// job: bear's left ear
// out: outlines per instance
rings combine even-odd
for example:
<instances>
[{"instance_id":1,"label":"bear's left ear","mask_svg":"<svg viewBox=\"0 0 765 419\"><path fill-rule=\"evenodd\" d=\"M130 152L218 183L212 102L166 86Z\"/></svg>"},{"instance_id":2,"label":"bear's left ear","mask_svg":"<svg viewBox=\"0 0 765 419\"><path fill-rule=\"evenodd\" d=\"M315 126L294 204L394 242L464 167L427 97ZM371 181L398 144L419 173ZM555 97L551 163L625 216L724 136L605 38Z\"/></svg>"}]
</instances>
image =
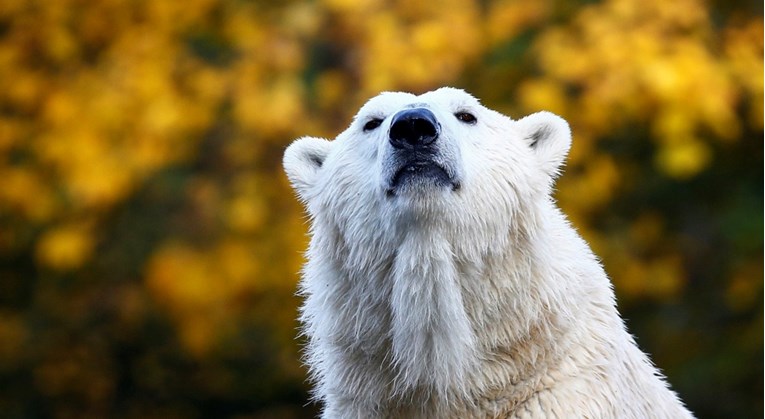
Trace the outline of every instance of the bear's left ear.
<instances>
[{"instance_id":1,"label":"bear's left ear","mask_svg":"<svg viewBox=\"0 0 765 419\"><path fill-rule=\"evenodd\" d=\"M299 198L306 202L309 192L316 183L319 177L320 170L331 148L332 143L322 138L312 137L303 137L293 142L285 151L283 159L283 166L288 177Z\"/></svg>"},{"instance_id":2,"label":"bear's left ear","mask_svg":"<svg viewBox=\"0 0 765 419\"><path fill-rule=\"evenodd\" d=\"M568 123L562 118L550 112L543 111L525 117L517 121L518 127L526 142L535 152L543 170L554 179L560 174L560 169L564 162L571 146L571 132Z\"/></svg>"}]
</instances>

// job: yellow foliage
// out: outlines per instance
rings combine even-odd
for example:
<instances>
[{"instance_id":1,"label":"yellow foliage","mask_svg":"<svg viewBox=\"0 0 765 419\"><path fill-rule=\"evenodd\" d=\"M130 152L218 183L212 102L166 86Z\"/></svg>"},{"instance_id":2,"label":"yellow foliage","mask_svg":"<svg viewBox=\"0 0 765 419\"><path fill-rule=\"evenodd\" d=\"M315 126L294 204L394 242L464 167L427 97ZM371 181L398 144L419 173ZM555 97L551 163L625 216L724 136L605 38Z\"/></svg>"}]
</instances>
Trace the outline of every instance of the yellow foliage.
<instances>
[{"instance_id":1,"label":"yellow foliage","mask_svg":"<svg viewBox=\"0 0 765 419\"><path fill-rule=\"evenodd\" d=\"M146 267L146 283L154 298L170 311L180 330L180 337L191 353L202 356L211 350L217 341L231 331L231 324L236 321L236 313L241 310L240 301L246 301L245 297L262 289L256 278L259 271L251 245L243 241L227 240L206 251L192 248L182 243L168 243L157 251Z\"/></svg>"},{"instance_id":2,"label":"yellow foliage","mask_svg":"<svg viewBox=\"0 0 765 419\"><path fill-rule=\"evenodd\" d=\"M570 177L565 180L565 186L560 189L558 196L561 202L566 208L570 208L579 213L586 214L591 211L599 208L610 200L616 192L620 181L620 173L611 157L604 155L598 155L590 158L582 163L581 172L575 177ZM587 199L580 199L586 195Z\"/></svg>"},{"instance_id":3,"label":"yellow foliage","mask_svg":"<svg viewBox=\"0 0 765 419\"><path fill-rule=\"evenodd\" d=\"M47 358L40 360L31 372L36 387L47 397L63 396L68 397L76 397L91 406L105 403L113 392L116 385L109 376L110 360L97 353L96 349L83 344L74 344L53 354L48 354Z\"/></svg>"},{"instance_id":4,"label":"yellow foliage","mask_svg":"<svg viewBox=\"0 0 765 419\"><path fill-rule=\"evenodd\" d=\"M685 274L682 264L682 260L678 257L673 255L668 255L649 260L637 258L631 255L623 254L618 264L609 265L613 281L618 289L633 298L638 297L646 297L658 300L666 300L676 296L683 289Z\"/></svg>"},{"instance_id":5,"label":"yellow foliage","mask_svg":"<svg viewBox=\"0 0 765 419\"><path fill-rule=\"evenodd\" d=\"M30 170L8 167L4 168L0 165L0 178L3 186L0 190L0 212L6 211L18 213L32 222L40 222L47 221L58 209L47 182L40 174Z\"/></svg>"},{"instance_id":6,"label":"yellow foliage","mask_svg":"<svg viewBox=\"0 0 765 419\"><path fill-rule=\"evenodd\" d=\"M682 265L682 259L676 255L671 254L660 257L656 260L649 263L649 276L644 280L648 282L648 291L650 295L659 300L668 300L678 295L682 290L687 276Z\"/></svg>"},{"instance_id":7,"label":"yellow foliage","mask_svg":"<svg viewBox=\"0 0 765 419\"><path fill-rule=\"evenodd\" d=\"M320 28L321 22L321 14L316 2L298 2L288 6L285 12L284 23L283 25L285 30L300 36L311 36L317 33ZM360 2L354 2L357 6Z\"/></svg>"},{"instance_id":8,"label":"yellow foliage","mask_svg":"<svg viewBox=\"0 0 765 419\"><path fill-rule=\"evenodd\" d=\"M198 357L202 357L208 354L212 350L215 343L222 337L220 331L221 322L217 322L206 312L201 313L195 312L186 312L179 318L178 328L181 341L189 352Z\"/></svg>"},{"instance_id":9,"label":"yellow foliage","mask_svg":"<svg viewBox=\"0 0 765 419\"><path fill-rule=\"evenodd\" d=\"M0 368L6 368L20 362L21 357L25 341L28 337L28 332L24 326L24 322L21 316L11 313L0 312L0 342L4 342L0 347Z\"/></svg>"},{"instance_id":10,"label":"yellow foliage","mask_svg":"<svg viewBox=\"0 0 765 419\"><path fill-rule=\"evenodd\" d=\"M331 108L338 108L343 104L350 86L350 81L345 73L330 70L323 73L317 78L316 85L316 98L319 107L323 110L328 110Z\"/></svg>"},{"instance_id":11,"label":"yellow foliage","mask_svg":"<svg viewBox=\"0 0 765 419\"><path fill-rule=\"evenodd\" d=\"M213 316L224 306L215 306L226 302L220 300L222 293L217 272L208 265L204 254L180 244L171 244L158 251L148 265L146 275L147 284L153 296L170 311L179 326L182 341L192 353L202 355L209 351L217 337L214 331L215 325Z\"/></svg>"},{"instance_id":12,"label":"yellow foliage","mask_svg":"<svg viewBox=\"0 0 765 419\"><path fill-rule=\"evenodd\" d=\"M565 115L569 113L566 108L568 104L562 83L552 79L537 79L530 80L519 87L519 98L522 106L527 109L544 109L558 114Z\"/></svg>"},{"instance_id":13,"label":"yellow foliage","mask_svg":"<svg viewBox=\"0 0 765 419\"><path fill-rule=\"evenodd\" d=\"M234 167L259 164L270 143L280 145L299 135L336 133L364 99L384 89L411 89L417 91L455 82L463 71L486 54L532 28L541 28L530 45L529 56L539 68L535 76L520 79L513 102L523 111L552 110L569 119L576 135L568 175L560 182L560 201L580 220L611 202L625 170L597 149L597 141L629 121L647 126L658 148L652 161L664 175L687 180L704 171L713 161L711 140L736 142L745 128L762 129L762 20L753 19L724 28L720 37L702 0L611 0L585 5L559 24L542 26L558 12L551 2L494 1L483 4L460 1L442 3L327 0L280 5L204 0L175 3L139 1L133 4L109 0L81 8L69 0L37 8L23 2L7 1L0 6L0 16L12 17L0 41L0 104L13 111L0 117L0 208L40 225L59 215L63 219L84 214L96 220L124 201L157 171L191 158L226 108L233 126L219 156ZM260 234L270 211L263 197L264 179L226 193L216 181L203 179L187 190L208 221L219 220L234 234ZM75 267L87 262L91 243L86 234L63 234L55 228L37 244L38 261L47 265ZM317 46L335 44L337 57L314 56ZM747 97L749 120L740 120L735 107ZM20 164L8 162L11 154L29 156Z\"/></svg>"},{"instance_id":14,"label":"yellow foliage","mask_svg":"<svg viewBox=\"0 0 765 419\"><path fill-rule=\"evenodd\" d=\"M752 109L750 109L749 122L754 129L763 129L763 21L759 19L752 19L742 26L737 25L727 28L726 33L725 51L728 64L735 78L746 87L746 92L752 96Z\"/></svg>"},{"instance_id":15,"label":"yellow foliage","mask_svg":"<svg viewBox=\"0 0 765 419\"><path fill-rule=\"evenodd\" d=\"M585 7L573 24L550 30L542 36L535 47L542 67L549 78L526 82L549 87L552 78L583 89L584 112L575 114L574 120L582 119L584 127L596 135L601 135L621 124L623 119L653 118L652 127L660 151L655 163L668 175L685 179L693 176L706 168L710 161L709 147L699 138L700 133L710 130L717 139L731 141L740 137L741 127L734 108L741 95L752 95L753 119L761 121L762 85L762 23L753 22L745 31L730 33L728 50L738 58L728 63L715 52L722 46L711 41L712 23L702 2L695 0L668 3L663 1L613 0ZM541 100L534 97L541 94L534 88L521 89L522 104L536 107ZM557 105L560 109L578 109L577 102ZM731 65L738 74L731 74Z\"/></svg>"},{"instance_id":16,"label":"yellow foliage","mask_svg":"<svg viewBox=\"0 0 765 419\"><path fill-rule=\"evenodd\" d=\"M295 79L283 77L268 86L263 86L258 84L246 82L238 86L234 98L234 110L237 120L243 128L253 131L268 138L290 131L296 121L304 118L303 111L303 87Z\"/></svg>"},{"instance_id":17,"label":"yellow foliage","mask_svg":"<svg viewBox=\"0 0 765 419\"><path fill-rule=\"evenodd\" d=\"M45 233L37 244L36 255L38 260L41 264L54 269L64 271L79 268L91 258L94 245L94 240L93 233L89 225L82 223L72 223L59 226L50 230Z\"/></svg>"},{"instance_id":18,"label":"yellow foliage","mask_svg":"<svg viewBox=\"0 0 765 419\"><path fill-rule=\"evenodd\" d=\"M371 9L379 4L379 0L323 0L322 2L325 7L335 12L352 14Z\"/></svg>"},{"instance_id":19,"label":"yellow foliage","mask_svg":"<svg viewBox=\"0 0 765 419\"><path fill-rule=\"evenodd\" d=\"M711 159L712 153L708 146L699 140L692 138L674 138L672 142L666 145L660 150L656 157L656 163L659 169L668 175L675 178L682 179L690 178L702 171L709 163Z\"/></svg>"},{"instance_id":20,"label":"yellow foliage","mask_svg":"<svg viewBox=\"0 0 765 419\"><path fill-rule=\"evenodd\" d=\"M399 19L398 10L382 9L369 18L363 27L355 27L354 30L361 32L359 40L366 41L360 59L363 92L368 95L384 90L388 90L392 86L402 86L416 90L425 89L454 78L469 60L477 56L485 47L480 30L479 17L474 5L469 2L456 2L448 5L440 4L436 7L426 7L422 12L412 12L412 3L403 3L399 6L403 14L412 13L412 21Z\"/></svg>"},{"instance_id":21,"label":"yellow foliage","mask_svg":"<svg viewBox=\"0 0 765 419\"><path fill-rule=\"evenodd\" d=\"M648 249L656 246L657 243L661 242L665 233L665 227L662 219L655 212L647 212L640 215L633 223L630 227L629 234L630 241L640 248Z\"/></svg>"},{"instance_id":22,"label":"yellow foliage","mask_svg":"<svg viewBox=\"0 0 765 419\"><path fill-rule=\"evenodd\" d=\"M759 262L749 262L738 268L729 282L725 294L725 302L732 310L740 312L755 307L763 291L763 282L762 280L763 266L760 260Z\"/></svg>"},{"instance_id":23,"label":"yellow foliage","mask_svg":"<svg viewBox=\"0 0 765 419\"><path fill-rule=\"evenodd\" d=\"M505 0L501 1L491 2L489 7L491 8L487 15L486 29L489 43L493 44L511 39L525 29L540 22L550 14L551 4L547 1L526 2L517 0Z\"/></svg>"}]
</instances>

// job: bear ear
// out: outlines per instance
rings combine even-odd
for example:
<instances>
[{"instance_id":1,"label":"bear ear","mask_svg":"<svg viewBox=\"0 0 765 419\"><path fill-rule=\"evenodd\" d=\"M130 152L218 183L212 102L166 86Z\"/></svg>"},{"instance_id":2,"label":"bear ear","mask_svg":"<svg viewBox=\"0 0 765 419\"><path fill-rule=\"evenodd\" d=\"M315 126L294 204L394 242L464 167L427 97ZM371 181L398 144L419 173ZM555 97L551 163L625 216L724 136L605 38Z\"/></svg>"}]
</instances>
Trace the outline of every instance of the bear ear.
<instances>
[{"instance_id":1,"label":"bear ear","mask_svg":"<svg viewBox=\"0 0 765 419\"><path fill-rule=\"evenodd\" d=\"M294 141L285 151L283 159L283 165L286 173L293 187L301 199L306 200L309 190L316 184L320 170L331 148L331 143L325 139L314 137L304 137Z\"/></svg>"},{"instance_id":2,"label":"bear ear","mask_svg":"<svg viewBox=\"0 0 765 419\"><path fill-rule=\"evenodd\" d=\"M554 179L558 176L571 146L571 132L568 123L562 118L550 112L543 111L525 117L517 121L520 130L526 142L535 152L543 170Z\"/></svg>"}]
</instances>

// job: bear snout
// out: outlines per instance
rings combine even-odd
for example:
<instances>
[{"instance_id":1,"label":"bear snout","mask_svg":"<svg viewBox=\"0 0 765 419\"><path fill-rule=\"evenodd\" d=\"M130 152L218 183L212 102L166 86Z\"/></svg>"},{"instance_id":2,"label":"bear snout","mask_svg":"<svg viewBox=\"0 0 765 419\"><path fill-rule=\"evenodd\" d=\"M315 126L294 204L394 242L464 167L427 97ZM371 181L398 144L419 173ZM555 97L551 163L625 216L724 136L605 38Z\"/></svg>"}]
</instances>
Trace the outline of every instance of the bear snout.
<instances>
[{"instance_id":1,"label":"bear snout","mask_svg":"<svg viewBox=\"0 0 765 419\"><path fill-rule=\"evenodd\" d=\"M386 181L386 197L392 197L402 195L414 196L422 192L447 187L454 192L460 188L460 183L455 152L446 137L442 137L442 127L433 111L423 106L410 105L392 116L388 136L388 146L384 158L384 177Z\"/></svg>"},{"instance_id":2,"label":"bear snout","mask_svg":"<svg viewBox=\"0 0 765 419\"><path fill-rule=\"evenodd\" d=\"M413 149L430 146L438 137L440 133L440 126L435 116L430 110L423 108L415 108L400 111L393 116L389 132L389 139L390 143L394 148L401 149Z\"/></svg>"}]
</instances>

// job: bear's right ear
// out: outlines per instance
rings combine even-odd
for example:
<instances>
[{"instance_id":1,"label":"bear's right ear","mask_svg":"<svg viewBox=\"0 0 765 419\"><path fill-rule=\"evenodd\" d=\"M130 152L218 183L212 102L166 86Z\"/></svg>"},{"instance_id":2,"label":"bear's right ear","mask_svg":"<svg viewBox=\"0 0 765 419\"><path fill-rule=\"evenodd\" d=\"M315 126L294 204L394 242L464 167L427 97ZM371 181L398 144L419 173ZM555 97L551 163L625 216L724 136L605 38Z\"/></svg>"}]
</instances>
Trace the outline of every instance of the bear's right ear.
<instances>
[{"instance_id":1,"label":"bear's right ear","mask_svg":"<svg viewBox=\"0 0 765 419\"><path fill-rule=\"evenodd\" d=\"M542 169L553 179L557 178L564 163L572 142L570 127L566 121L559 116L549 112L543 111L525 117L517 121L522 134L528 145L534 150Z\"/></svg>"},{"instance_id":2,"label":"bear's right ear","mask_svg":"<svg viewBox=\"0 0 765 419\"><path fill-rule=\"evenodd\" d=\"M301 199L306 200L308 192L316 183L321 168L331 148L331 143L325 139L314 137L303 137L293 142L285 151L283 159L283 165L286 173L293 187Z\"/></svg>"}]
</instances>

